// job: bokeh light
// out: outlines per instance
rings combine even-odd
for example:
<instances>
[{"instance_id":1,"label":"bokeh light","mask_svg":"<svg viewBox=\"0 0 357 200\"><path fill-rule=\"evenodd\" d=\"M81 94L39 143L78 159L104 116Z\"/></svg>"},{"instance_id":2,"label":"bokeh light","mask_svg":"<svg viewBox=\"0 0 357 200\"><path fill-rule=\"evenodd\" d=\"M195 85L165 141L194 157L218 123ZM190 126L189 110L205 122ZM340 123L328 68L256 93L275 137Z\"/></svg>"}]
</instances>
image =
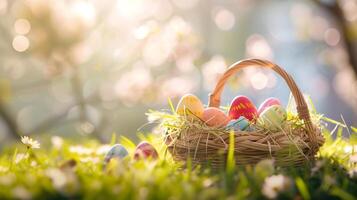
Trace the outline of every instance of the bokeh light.
<instances>
[{"instance_id":1,"label":"bokeh light","mask_svg":"<svg viewBox=\"0 0 357 200\"><path fill-rule=\"evenodd\" d=\"M224 58L220 55L215 55L215 56L211 58L208 62L204 64L202 70L204 81L204 86L206 90L211 90L215 85L220 77L226 69L227 67L227 65Z\"/></svg>"},{"instance_id":2,"label":"bokeh light","mask_svg":"<svg viewBox=\"0 0 357 200\"><path fill-rule=\"evenodd\" d=\"M261 72L256 72L258 73L253 74L250 80L252 87L257 90L261 90L265 88L266 87L268 82L268 78L265 74Z\"/></svg>"},{"instance_id":3,"label":"bokeh light","mask_svg":"<svg viewBox=\"0 0 357 200\"><path fill-rule=\"evenodd\" d=\"M28 20L24 19L18 19L15 21L14 28L16 33L19 34L24 35L28 33L29 33L29 32L31 28L31 26Z\"/></svg>"},{"instance_id":4,"label":"bokeh light","mask_svg":"<svg viewBox=\"0 0 357 200\"><path fill-rule=\"evenodd\" d=\"M266 59L270 60L273 58L273 54L272 50L270 46L264 37L258 34L254 34L247 39L246 44L246 51L247 57L253 57Z\"/></svg>"},{"instance_id":5,"label":"bokeh light","mask_svg":"<svg viewBox=\"0 0 357 200\"><path fill-rule=\"evenodd\" d=\"M20 35L16 36L15 36L13 40L12 45L15 50L19 52L23 52L25 51L29 48L30 44L30 43L27 37Z\"/></svg>"},{"instance_id":6,"label":"bokeh light","mask_svg":"<svg viewBox=\"0 0 357 200\"><path fill-rule=\"evenodd\" d=\"M214 15L214 20L218 28L225 31L231 30L234 27L235 23L235 17L233 13L226 9L222 8L218 8Z\"/></svg>"},{"instance_id":7,"label":"bokeh light","mask_svg":"<svg viewBox=\"0 0 357 200\"><path fill-rule=\"evenodd\" d=\"M52 132L57 134L78 132L84 136L108 139L114 131L131 137L146 120L144 113L151 108L166 108L169 97L175 104L185 93L193 93L200 97L203 102L207 102L207 97L229 65L241 59L256 58L271 60L289 72L303 91L310 94L314 101L318 101L316 106L319 112L338 119L341 112L346 113L346 121L350 123L355 122L357 118L356 74L353 68L351 49L355 49L356 43L357 2L353 0L342 0L337 4L343 13L343 17L337 18L317 2L313 3L297 0L280 3L270 0L265 2L244 0L215 1L187 0L83 0L63 1L41 0L0 0L0 49L0 107L10 107L11 114L23 133L40 132ZM249 96L257 104L269 96L276 96L285 104L289 92L283 80L275 73L269 70L252 67L242 70L229 80L222 96L222 105L229 103L234 96L243 94ZM44 112L39 112L37 108L43 108Z\"/></svg>"},{"instance_id":8,"label":"bokeh light","mask_svg":"<svg viewBox=\"0 0 357 200\"><path fill-rule=\"evenodd\" d=\"M331 46L334 46L338 44L340 40L340 34L337 29L331 28L329 28L329 30L328 28L324 34L324 39L327 44Z\"/></svg>"}]
</instances>

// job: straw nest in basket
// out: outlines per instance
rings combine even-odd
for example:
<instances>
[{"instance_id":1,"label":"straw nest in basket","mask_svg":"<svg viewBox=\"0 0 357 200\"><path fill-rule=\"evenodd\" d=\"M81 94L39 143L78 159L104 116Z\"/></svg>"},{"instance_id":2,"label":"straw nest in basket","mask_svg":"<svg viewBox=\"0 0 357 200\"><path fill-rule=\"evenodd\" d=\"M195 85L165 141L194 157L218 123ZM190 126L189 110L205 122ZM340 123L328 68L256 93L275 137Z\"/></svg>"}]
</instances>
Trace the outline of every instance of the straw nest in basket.
<instances>
[{"instance_id":1,"label":"straw nest in basket","mask_svg":"<svg viewBox=\"0 0 357 200\"><path fill-rule=\"evenodd\" d=\"M213 92L209 97L208 108L220 108L220 96L223 90L225 83L230 76L242 68L250 66L255 66L268 68L273 70L283 77L292 92L296 106L296 112L288 109L285 121L273 130L268 128L263 124L252 121L242 130L234 130L225 126L212 126L196 114L188 109L183 113L176 113L171 103L172 113L153 111L149 113L150 120L159 120L164 134L164 142L175 161L184 162L191 161L193 165L205 165L215 168L219 168L225 165L229 149L233 147L236 165L241 165L254 164L264 159L274 159L277 165L284 166L301 165L313 160L319 148L325 142L319 125L320 117L318 114L309 112L305 99L290 75L274 63L267 61L255 59L241 61L234 64L225 72L218 82Z\"/></svg>"}]
</instances>

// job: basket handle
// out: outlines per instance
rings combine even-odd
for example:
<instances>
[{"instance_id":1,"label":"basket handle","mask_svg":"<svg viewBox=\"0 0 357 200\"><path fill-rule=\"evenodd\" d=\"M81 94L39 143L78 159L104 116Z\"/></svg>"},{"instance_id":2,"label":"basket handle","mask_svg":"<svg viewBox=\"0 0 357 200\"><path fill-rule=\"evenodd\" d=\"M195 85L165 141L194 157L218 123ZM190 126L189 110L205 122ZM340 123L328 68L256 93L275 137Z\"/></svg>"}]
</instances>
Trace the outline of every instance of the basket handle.
<instances>
[{"instance_id":1,"label":"basket handle","mask_svg":"<svg viewBox=\"0 0 357 200\"><path fill-rule=\"evenodd\" d=\"M231 65L219 80L213 92L214 93L209 94L209 104L208 102L209 107L220 107L220 102L221 94L224 88L225 83L227 82L228 78L241 69L251 66L257 66L272 69L282 77L283 77L292 93L294 97L295 101L297 105L297 110L299 118L304 121L305 127L307 130L308 136L314 147L317 147L317 141L316 136L314 133L312 124L309 112L308 107L302 94L292 77L283 69L276 64L266 60L256 59L249 59L245 60L241 60Z\"/></svg>"}]
</instances>

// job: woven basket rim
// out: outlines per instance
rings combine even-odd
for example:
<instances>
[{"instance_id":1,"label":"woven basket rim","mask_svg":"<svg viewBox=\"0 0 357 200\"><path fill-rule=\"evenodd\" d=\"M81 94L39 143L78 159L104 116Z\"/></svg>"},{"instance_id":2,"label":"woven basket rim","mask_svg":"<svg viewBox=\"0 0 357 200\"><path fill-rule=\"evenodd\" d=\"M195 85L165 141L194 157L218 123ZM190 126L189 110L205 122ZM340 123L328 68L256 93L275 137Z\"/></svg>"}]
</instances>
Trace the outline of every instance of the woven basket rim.
<instances>
[{"instance_id":1,"label":"woven basket rim","mask_svg":"<svg viewBox=\"0 0 357 200\"><path fill-rule=\"evenodd\" d=\"M268 130L261 129L254 131L233 131L234 139L234 155L237 160L246 159L247 161L239 163L236 165L253 164L260 160L268 158L277 160L284 165L290 165L292 161L299 161L292 165L299 165L308 162L313 161L319 148L312 148L311 142L305 132L308 131L303 127L293 128L288 123L282 130L274 132L267 133ZM208 161L213 161L220 166L224 165L225 161L218 157L218 151L224 158L227 154L229 149L229 136L231 132L227 129L219 129L212 127L206 127L203 129L196 125L203 122L190 122L184 121L181 128L179 127L175 130L178 135L172 135L169 129L164 140L174 160L179 161L186 162L189 157L195 164L202 164ZM314 134L316 135L318 147L323 146L324 139L320 128L314 124ZM293 153L288 151L284 153L284 149L292 148L299 151ZM290 133L285 131L291 127ZM278 154L283 157L280 160Z\"/></svg>"}]
</instances>

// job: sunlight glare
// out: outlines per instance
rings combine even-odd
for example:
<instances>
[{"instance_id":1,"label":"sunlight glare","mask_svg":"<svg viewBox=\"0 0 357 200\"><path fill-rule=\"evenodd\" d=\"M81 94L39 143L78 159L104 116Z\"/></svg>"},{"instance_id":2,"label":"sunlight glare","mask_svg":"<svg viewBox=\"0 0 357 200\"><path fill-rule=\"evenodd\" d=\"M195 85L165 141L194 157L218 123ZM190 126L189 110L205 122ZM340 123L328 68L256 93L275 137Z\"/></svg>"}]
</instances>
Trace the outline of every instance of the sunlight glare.
<instances>
[{"instance_id":1,"label":"sunlight glare","mask_svg":"<svg viewBox=\"0 0 357 200\"><path fill-rule=\"evenodd\" d=\"M133 0L117 0L116 9L117 7L117 12L119 15L127 20L143 19L144 18L151 15L154 10L155 4L155 3L151 1Z\"/></svg>"},{"instance_id":2,"label":"sunlight glare","mask_svg":"<svg viewBox=\"0 0 357 200\"><path fill-rule=\"evenodd\" d=\"M93 5L86 1L75 1L70 8L72 15L73 13L74 18L80 21L84 26L89 27L93 25L94 25L96 16L95 10L93 6Z\"/></svg>"}]
</instances>

